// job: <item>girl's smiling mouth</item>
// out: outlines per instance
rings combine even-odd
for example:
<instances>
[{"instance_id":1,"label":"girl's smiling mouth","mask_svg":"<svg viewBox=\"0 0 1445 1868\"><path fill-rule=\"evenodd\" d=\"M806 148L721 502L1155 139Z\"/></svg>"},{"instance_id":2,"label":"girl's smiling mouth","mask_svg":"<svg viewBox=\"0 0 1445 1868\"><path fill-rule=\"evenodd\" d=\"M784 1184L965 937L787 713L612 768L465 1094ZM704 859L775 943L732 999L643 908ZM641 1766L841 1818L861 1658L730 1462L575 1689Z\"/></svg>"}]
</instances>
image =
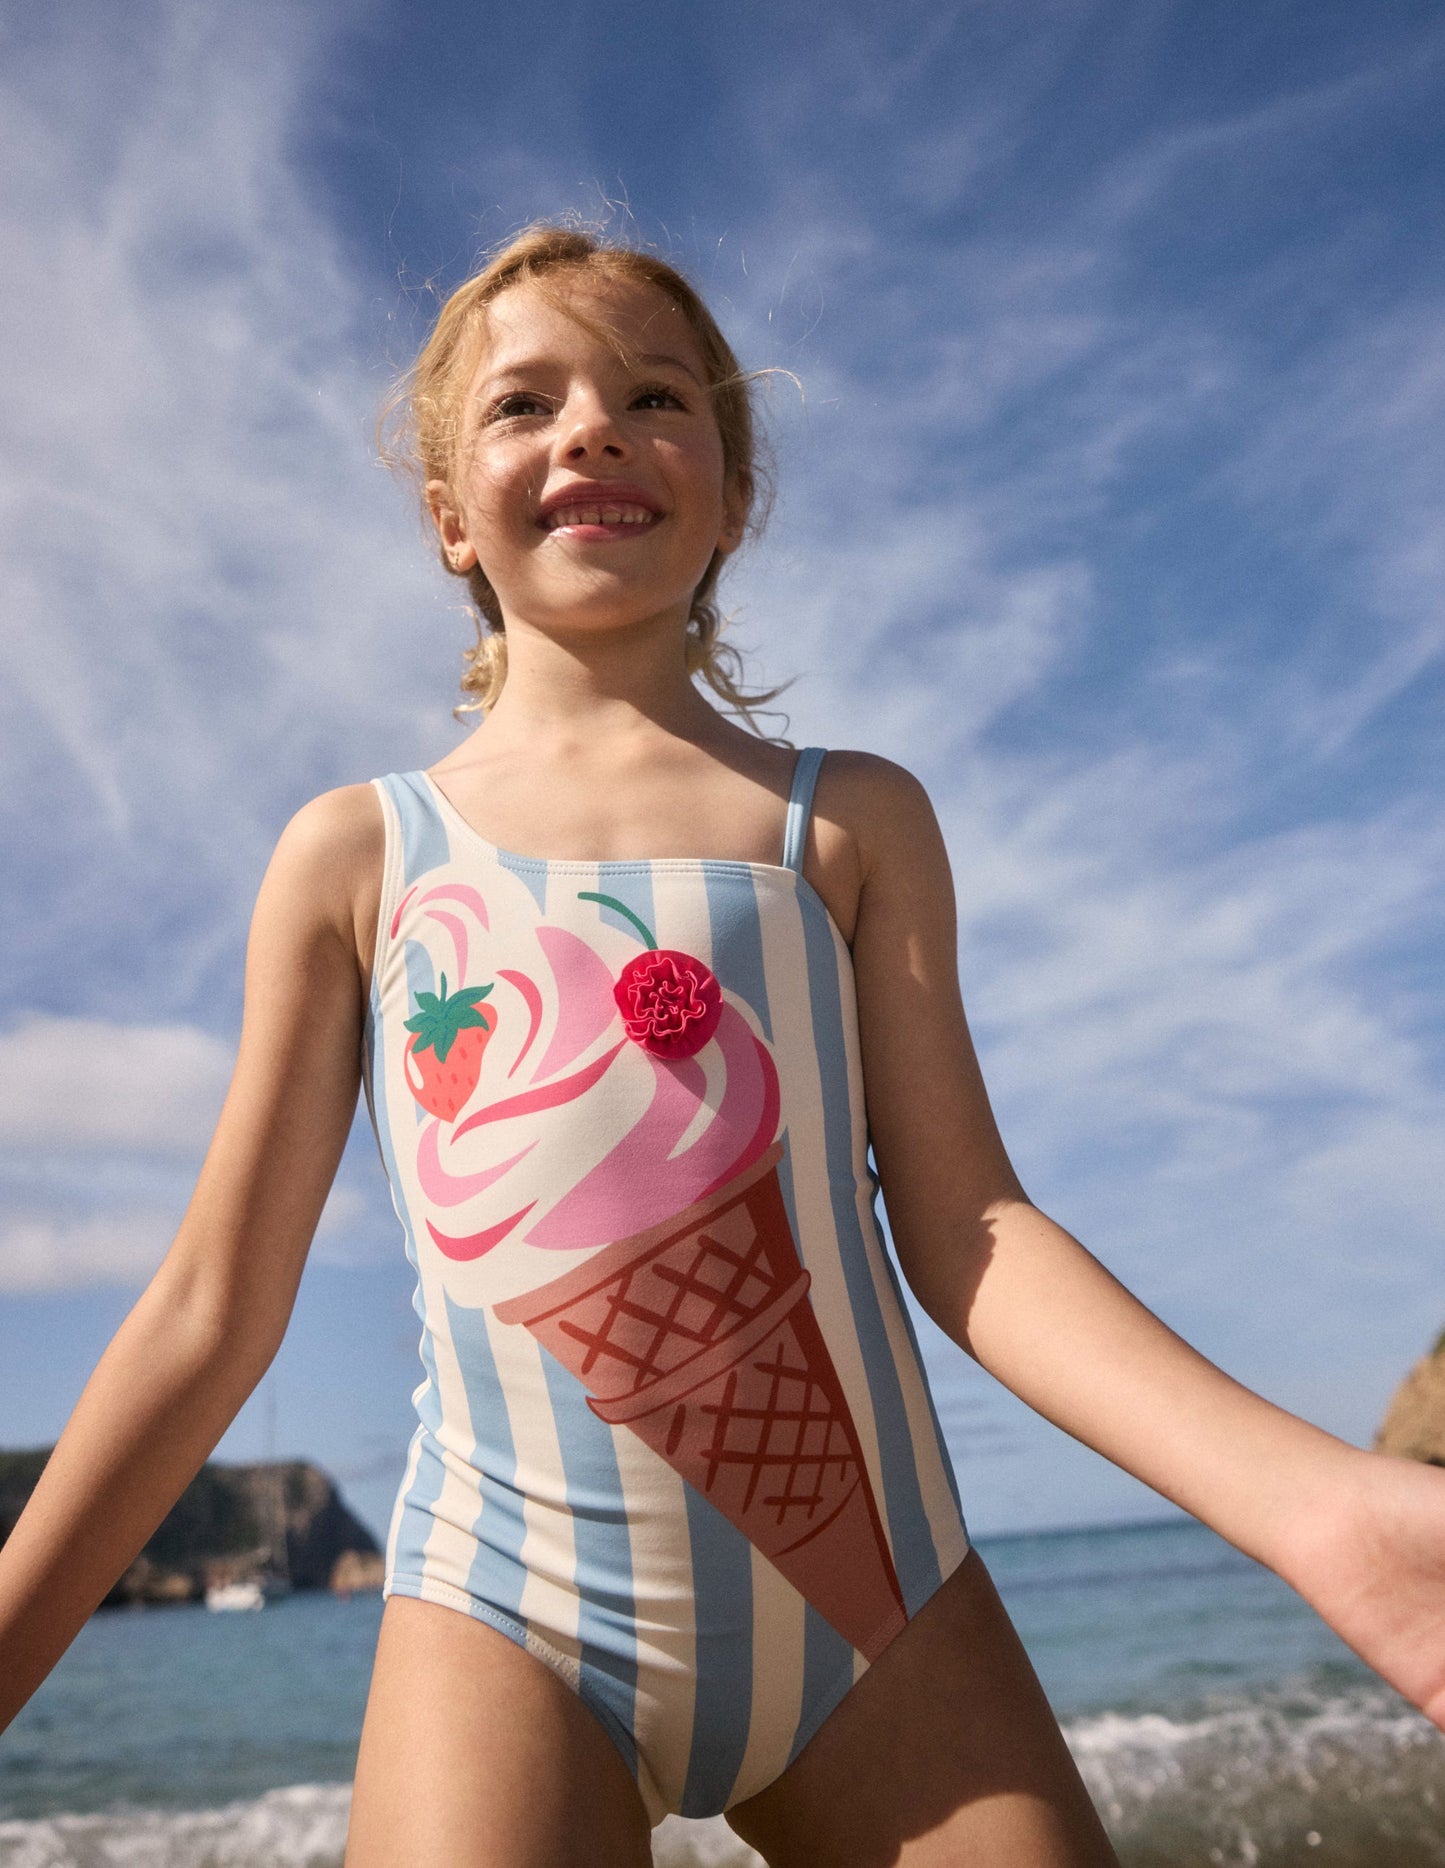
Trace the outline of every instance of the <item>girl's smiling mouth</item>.
<instances>
[{"instance_id":1,"label":"girl's smiling mouth","mask_svg":"<svg viewBox=\"0 0 1445 1868\"><path fill-rule=\"evenodd\" d=\"M543 502L537 522L544 532L585 540L634 538L653 528L663 516L652 497L636 487L619 482L586 482L562 489Z\"/></svg>"}]
</instances>

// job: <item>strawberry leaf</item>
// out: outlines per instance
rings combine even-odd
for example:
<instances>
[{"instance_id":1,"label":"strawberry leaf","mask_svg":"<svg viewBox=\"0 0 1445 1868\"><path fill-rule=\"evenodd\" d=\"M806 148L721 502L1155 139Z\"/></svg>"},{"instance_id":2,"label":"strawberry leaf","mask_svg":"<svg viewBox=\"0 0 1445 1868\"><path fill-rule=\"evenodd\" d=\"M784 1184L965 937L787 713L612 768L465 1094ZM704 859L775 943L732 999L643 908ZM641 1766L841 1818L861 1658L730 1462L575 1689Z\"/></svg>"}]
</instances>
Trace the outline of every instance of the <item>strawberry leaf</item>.
<instances>
[{"instance_id":1,"label":"strawberry leaf","mask_svg":"<svg viewBox=\"0 0 1445 1868\"><path fill-rule=\"evenodd\" d=\"M446 977L444 973L440 978L440 995L420 990L415 994L420 1010L402 1022L405 1028L417 1034L413 1052L432 1049L441 1063L445 1061L460 1031L469 1028L493 1029L493 1021L473 1003L491 993L492 985L464 987L449 995L446 990Z\"/></svg>"}]
</instances>

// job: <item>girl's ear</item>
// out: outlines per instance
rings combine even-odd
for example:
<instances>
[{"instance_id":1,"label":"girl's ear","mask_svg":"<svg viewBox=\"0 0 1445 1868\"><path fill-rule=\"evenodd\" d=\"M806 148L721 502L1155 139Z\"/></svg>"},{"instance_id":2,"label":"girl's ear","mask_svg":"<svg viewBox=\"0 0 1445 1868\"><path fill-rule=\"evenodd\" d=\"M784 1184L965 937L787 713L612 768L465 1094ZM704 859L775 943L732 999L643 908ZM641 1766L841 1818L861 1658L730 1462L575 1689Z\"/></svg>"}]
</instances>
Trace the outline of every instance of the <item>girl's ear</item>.
<instances>
[{"instance_id":1,"label":"girl's ear","mask_svg":"<svg viewBox=\"0 0 1445 1868\"><path fill-rule=\"evenodd\" d=\"M431 480L426 483L425 492L427 505L438 533L446 561L455 572L464 573L474 567L478 561L477 554L467 535L464 516L457 507L452 489L445 480Z\"/></svg>"},{"instance_id":2,"label":"girl's ear","mask_svg":"<svg viewBox=\"0 0 1445 1868\"><path fill-rule=\"evenodd\" d=\"M752 500L752 479L745 471L737 470L730 476L724 495L724 522L718 541L718 549L730 554L741 544Z\"/></svg>"}]
</instances>

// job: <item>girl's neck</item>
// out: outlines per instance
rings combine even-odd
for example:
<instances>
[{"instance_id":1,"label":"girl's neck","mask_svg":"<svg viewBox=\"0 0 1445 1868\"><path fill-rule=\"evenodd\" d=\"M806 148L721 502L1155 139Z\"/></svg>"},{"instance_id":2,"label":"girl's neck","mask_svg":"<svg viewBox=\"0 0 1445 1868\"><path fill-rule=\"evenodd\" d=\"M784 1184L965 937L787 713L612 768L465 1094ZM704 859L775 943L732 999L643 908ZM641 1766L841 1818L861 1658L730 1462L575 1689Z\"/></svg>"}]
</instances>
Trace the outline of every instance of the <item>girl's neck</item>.
<instances>
[{"instance_id":1,"label":"girl's neck","mask_svg":"<svg viewBox=\"0 0 1445 1868\"><path fill-rule=\"evenodd\" d=\"M536 756L584 741L618 743L661 735L695 742L714 736L723 721L685 670L684 618L661 627L643 625L588 635L580 631L567 638L525 625L509 625L507 675L501 694L484 722L488 749L499 754L524 745Z\"/></svg>"}]
</instances>

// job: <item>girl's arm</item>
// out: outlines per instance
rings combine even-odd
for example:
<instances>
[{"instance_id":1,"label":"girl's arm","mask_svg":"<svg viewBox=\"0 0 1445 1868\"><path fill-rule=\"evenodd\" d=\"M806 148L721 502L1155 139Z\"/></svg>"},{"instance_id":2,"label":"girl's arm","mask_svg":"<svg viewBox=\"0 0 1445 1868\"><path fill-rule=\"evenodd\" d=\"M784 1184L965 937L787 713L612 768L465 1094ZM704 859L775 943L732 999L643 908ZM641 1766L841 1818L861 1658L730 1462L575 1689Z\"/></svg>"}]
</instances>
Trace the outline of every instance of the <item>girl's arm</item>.
<instances>
[{"instance_id":1,"label":"girl's arm","mask_svg":"<svg viewBox=\"0 0 1445 1868\"><path fill-rule=\"evenodd\" d=\"M946 850L927 793L906 769L856 753L839 762L838 814L854 825L862 883L853 947L869 1126L899 1262L921 1306L951 1338L1036 1411L1172 1500L1293 1584L1370 1664L1445 1727L1445 1473L1361 1452L1245 1389L1189 1346L1139 1302L1072 1237L1029 1202L1004 1151L973 1050L958 989L955 898Z\"/></svg>"},{"instance_id":2,"label":"girl's arm","mask_svg":"<svg viewBox=\"0 0 1445 1868\"><path fill-rule=\"evenodd\" d=\"M362 1004L353 908L358 877L380 869L380 814L359 785L314 799L290 821L277 844L257 897L246 957L243 1025L234 1073L193 1197L163 1263L113 1338L88 1382L20 1519L0 1553L0 1730L14 1716L159 1525L261 1378L283 1338L310 1243L349 1132L359 1087Z\"/></svg>"}]
</instances>

